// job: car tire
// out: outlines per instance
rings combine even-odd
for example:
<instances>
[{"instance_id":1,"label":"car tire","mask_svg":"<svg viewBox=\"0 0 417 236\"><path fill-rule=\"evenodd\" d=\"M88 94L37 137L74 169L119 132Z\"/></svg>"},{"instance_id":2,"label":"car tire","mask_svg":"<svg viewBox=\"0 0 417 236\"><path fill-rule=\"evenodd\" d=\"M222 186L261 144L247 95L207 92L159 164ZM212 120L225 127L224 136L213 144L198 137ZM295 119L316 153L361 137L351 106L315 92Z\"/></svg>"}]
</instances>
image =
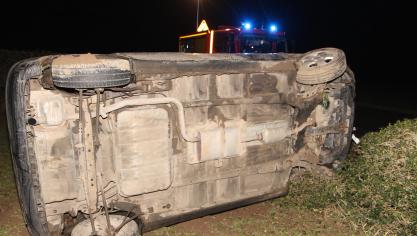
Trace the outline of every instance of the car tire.
<instances>
[{"instance_id":1,"label":"car tire","mask_svg":"<svg viewBox=\"0 0 417 236\"><path fill-rule=\"evenodd\" d=\"M36 161L33 142L34 138L31 134L30 127L26 125L26 116L24 111L28 110L30 106L28 98L29 90L29 79L33 77L38 77L41 73L41 67L37 61L28 59L17 63L10 69L7 77L5 99L6 97L6 109L9 134L10 147L12 156L12 161L18 196L22 211L23 217L30 235L37 236L48 235L53 232L49 229L46 217L43 200L41 196L37 163Z\"/></svg>"},{"instance_id":2,"label":"car tire","mask_svg":"<svg viewBox=\"0 0 417 236\"><path fill-rule=\"evenodd\" d=\"M346 71L347 67L346 58L344 53L342 50L335 48L322 48L305 53L297 62L297 69L296 81L301 84L312 85L326 83L331 81L341 76Z\"/></svg>"},{"instance_id":3,"label":"car tire","mask_svg":"<svg viewBox=\"0 0 417 236\"><path fill-rule=\"evenodd\" d=\"M117 87L126 85L130 83L132 75L130 71L130 62L126 59L106 57L98 55L87 54L85 55L70 55L60 56L54 59L52 63L52 79L55 86L64 88L81 89L103 88L110 87Z\"/></svg>"}]
</instances>

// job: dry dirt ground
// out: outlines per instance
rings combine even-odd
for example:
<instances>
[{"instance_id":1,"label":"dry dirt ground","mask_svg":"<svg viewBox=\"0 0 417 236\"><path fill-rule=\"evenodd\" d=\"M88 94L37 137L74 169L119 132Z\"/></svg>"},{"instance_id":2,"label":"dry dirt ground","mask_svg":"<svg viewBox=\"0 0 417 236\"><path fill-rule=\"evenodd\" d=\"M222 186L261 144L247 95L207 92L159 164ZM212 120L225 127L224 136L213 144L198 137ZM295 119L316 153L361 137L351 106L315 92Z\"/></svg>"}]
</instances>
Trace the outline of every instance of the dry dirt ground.
<instances>
[{"instance_id":1,"label":"dry dirt ground","mask_svg":"<svg viewBox=\"0 0 417 236\"><path fill-rule=\"evenodd\" d=\"M331 213L333 209L329 208L314 210L294 208L290 206L286 207L279 203L280 199L276 199L245 207L201 218L156 230L145 234L145 236L176 235L205 235L209 236L228 235L347 235L360 234L350 227L348 222L341 220L334 214ZM0 124L0 236L11 235L28 235L25 225L22 218L13 179L13 172L12 172L4 113L4 109L1 109ZM0 108L4 108L4 101L0 98Z\"/></svg>"},{"instance_id":2,"label":"dry dirt ground","mask_svg":"<svg viewBox=\"0 0 417 236\"><path fill-rule=\"evenodd\" d=\"M253 205L214 215L208 216L179 224L174 226L163 228L144 235L150 236L169 235L205 235L209 236L222 235L280 235L349 235L356 234L348 225L329 215L330 209L318 212L278 207L274 205L274 200Z\"/></svg>"},{"instance_id":3,"label":"dry dirt ground","mask_svg":"<svg viewBox=\"0 0 417 236\"><path fill-rule=\"evenodd\" d=\"M7 133L5 121L4 109L4 101L0 96L0 236L7 235L28 235L24 224L22 218L19 204L17 198L14 182L9 151L9 146L7 137Z\"/></svg>"}]
</instances>

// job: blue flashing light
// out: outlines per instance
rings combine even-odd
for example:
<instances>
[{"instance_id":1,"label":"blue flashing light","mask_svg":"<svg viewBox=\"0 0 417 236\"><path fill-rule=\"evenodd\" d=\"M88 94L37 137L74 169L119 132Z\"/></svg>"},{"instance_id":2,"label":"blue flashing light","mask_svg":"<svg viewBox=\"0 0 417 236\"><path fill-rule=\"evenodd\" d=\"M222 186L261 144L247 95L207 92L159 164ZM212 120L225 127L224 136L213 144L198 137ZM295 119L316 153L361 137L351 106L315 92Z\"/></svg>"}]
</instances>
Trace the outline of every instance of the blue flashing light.
<instances>
[{"instance_id":1,"label":"blue flashing light","mask_svg":"<svg viewBox=\"0 0 417 236\"><path fill-rule=\"evenodd\" d=\"M246 22L242 24L245 30L251 30L252 26L250 22Z\"/></svg>"},{"instance_id":2,"label":"blue flashing light","mask_svg":"<svg viewBox=\"0 0 417 236\"><path fill-rule=\"evenodd\" d=\"M270 32L277 32L278 30L278 26L274 24L272 24L272 26L271 24L269 28Z\"/></svg>"}]
</instances>

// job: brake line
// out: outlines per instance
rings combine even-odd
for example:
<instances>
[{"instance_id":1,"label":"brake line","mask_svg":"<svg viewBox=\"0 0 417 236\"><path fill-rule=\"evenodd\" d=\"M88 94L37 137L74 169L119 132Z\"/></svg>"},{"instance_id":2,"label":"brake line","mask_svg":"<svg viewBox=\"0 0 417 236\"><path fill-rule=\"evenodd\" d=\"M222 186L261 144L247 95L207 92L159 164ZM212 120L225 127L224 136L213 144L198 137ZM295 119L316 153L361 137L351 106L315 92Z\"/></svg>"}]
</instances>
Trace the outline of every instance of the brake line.
<instances>
[{"instance_id":1,"label":"brake line","mask_svg":"<svg viewBox=\"0 0 417 236\"><path fill-rule=\"evenodd\" d=\"M112 236L115 235L114 231L110 222L109 212L108 211L105 193L103 185L103 172L102 167L100 164L101 169L99 175L98 173L98 178L101 191L101 195L106 219L108 233ZM102 89L95 89L97 95L96 104L96 112L95 133L95 145L96 147L95 158L97 157L98 147L100 146L99 133L99 121L100 115L99 117L100 111L100 94Z\"/></svg>"},{"instance_id":2,"label":"brake line","mask_svg":"<svg viewBox=\"0 0 417 236\"><path fill-rule=\"evenodd\" d=\"M84 138L83 136L84 128L83 130L84 120L83 106L83 91L81 88L79 91L79 142L81 143L82 147L79 147L81 151L79 152L85 152ZM95 228L94 217L92 216L92 212L90 206L89 207L89 202L87 199L87 205L92 231L91 235L96 235L97 233ZM86 197L88 197L88 193L84 182L83 180L84 188L84 189ZM85 159L85 155L83 155L84 157Z\"/></svg>"}]
</instances>

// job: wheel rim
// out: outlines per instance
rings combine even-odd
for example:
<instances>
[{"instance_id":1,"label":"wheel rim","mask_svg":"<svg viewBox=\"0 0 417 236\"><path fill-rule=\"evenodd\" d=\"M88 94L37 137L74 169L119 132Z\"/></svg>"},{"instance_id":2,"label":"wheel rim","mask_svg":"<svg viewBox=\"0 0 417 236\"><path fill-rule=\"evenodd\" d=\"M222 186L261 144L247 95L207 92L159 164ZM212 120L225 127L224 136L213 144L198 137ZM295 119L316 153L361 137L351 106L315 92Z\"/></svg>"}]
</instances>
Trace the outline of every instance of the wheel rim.
<instances>
[{"instance_id":1,"label":"wheel rim","mask_svg":"<svg viewBox=\"0 0 417 236\"><path fill-rule=\"evenodd\" d=\"M314 69L314 68L326 65L331 63L336 60L338 56L336 51L330 50L319 50L321 51L312 52L305 56L301 59L301 65L302 67Z\"/></svg>"}]
</instances>

